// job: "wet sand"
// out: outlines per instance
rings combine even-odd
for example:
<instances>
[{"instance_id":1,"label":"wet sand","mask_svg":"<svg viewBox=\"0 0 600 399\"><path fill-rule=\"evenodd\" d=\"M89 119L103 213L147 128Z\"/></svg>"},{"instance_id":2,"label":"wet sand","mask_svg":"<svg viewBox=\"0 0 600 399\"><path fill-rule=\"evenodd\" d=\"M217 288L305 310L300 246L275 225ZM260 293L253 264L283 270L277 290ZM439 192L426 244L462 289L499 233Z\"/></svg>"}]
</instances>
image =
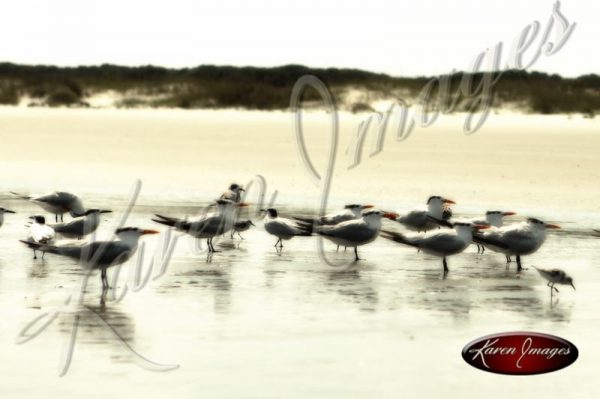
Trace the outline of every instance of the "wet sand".
<instances>
[{"instance_id":1,"label":"wet sand","mask_svg":"<svg viewBox=\"0 0 600 399\"><path fill-rule=\"evenodd\" d=\"M514 264L507 270L502 254L477 255L474 247L450 259L450 274L443 280L440 261L380 239L360 251L365 260L346 270L335 270L320 263L313 237L288 241L281 256L273 248L274 241L260 225L244 234L245 240L222 239L211 261L187 239L180 240L165 274L137 292L129 291L121 301L108 300L100 307L98 275L93 275L84 297L85 306L60 315L38 336L24 344L15 344L21 330L34 319L61 307L70 293L78 294L83 274L74 263L48 254L45 261L31 259L31 253L16 241L25 236L24 218L40 211L32 205L9 198L8 191L42 192L56 188L80 193L88 206L107 207L117 212L104 220L99 236L106 236L124 209L133 179L140 178L144 185L129 224L156 228L149 218L156 210L175 215L193 214L233 181L245 183L259 173L267 179L267 196L279 189L276 204L287 213L304 212L318 206L319 190L309 179L297 153L290 114L225 111L18 110L1 108L0 205L16 209L0 229L0 337L2 392L8 397L76 396L203 397L462 397L590 397L595 390L596 360L600 353L595 337L598 329L599 239L590 233L598 225L600 122L580 118L502 115L491 115L483 129L471 136L462 135L462 117L451 116L401 142L387 141L383 152L346 171L344 152L362 116L342 114L340 148L330 203L332 207L348 202L368 201L397 212L419 204L433 192L457 200L456 213L468 215L494 208L517 211L520 217L531 214L563 224L565 232L550 235L540 252L525 258L525 266L561 267L574 276L577 292L565 286L553 302L546 286L532 268L516 275ZM468 341L488 333L530 329L563 336L579 346L580 358L573 366L553 374L516 378L484 373L465 364L459 353ZM321 168L327 149L325 116L308 115L307 142ZM73 329L74 314L80 316L71 366L63 378L57 376ZM134 261L121 269L115 293L131 283ZM146 264L163 236L147 238ZM327 244L328 255L340 259L352 257Z\"/></svg>"}]
</instances>

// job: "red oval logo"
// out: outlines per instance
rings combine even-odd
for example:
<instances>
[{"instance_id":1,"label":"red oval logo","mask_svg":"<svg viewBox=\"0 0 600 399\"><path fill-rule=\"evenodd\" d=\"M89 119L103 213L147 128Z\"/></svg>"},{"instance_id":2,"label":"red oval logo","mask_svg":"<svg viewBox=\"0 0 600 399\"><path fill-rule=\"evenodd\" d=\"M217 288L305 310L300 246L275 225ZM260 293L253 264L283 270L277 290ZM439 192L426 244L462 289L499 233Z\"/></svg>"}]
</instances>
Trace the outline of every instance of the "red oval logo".
<instances>
[{"instance_id":1,"label":"red oval logo","mask_svg":"<svg viewBox=\"0 0 600 399\"><path fill-rule=\"evenodd\" d=\"M476 368L493 373L516 375L531 375L552 372L566 367L575 362L578 357L578 349L570 342L562 338L547 334L531 332L507 332L480 337L463 347L462 356L467 363Z\"/></svg>"}]
</instances>

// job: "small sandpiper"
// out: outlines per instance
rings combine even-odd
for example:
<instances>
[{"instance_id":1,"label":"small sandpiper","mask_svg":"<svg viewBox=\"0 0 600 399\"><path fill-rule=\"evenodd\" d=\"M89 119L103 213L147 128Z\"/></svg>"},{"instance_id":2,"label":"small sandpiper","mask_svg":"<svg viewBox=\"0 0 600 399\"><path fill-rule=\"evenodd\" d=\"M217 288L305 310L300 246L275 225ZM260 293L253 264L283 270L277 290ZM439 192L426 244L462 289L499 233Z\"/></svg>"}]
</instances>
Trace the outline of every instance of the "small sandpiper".
<instances>
[{"instance_id":1,"label":"small sandpiper","mask_svg":"<svg viewBox=\"0 0 600 399\"><path fill-rule=\"evenodd\" d=\"M244 221L239 221L234 224L234 227L231 233L231 238L233 239L234 238L234 234L237 234L240 238L240 239L244 240L240 233L249 230L251 226L255 226L253 222L250 220L242 220Z\"/></svg>"},{"instance_id":2,"label":"small sandpiper","mask_svg":"<svg viewBox=\"0 0 600 399\"><path fill-rule=\"evenodd\" d=\"M538 268L534 266L534 267L542 277L548 281L547 285L550 289L551 295L553 294L553 291L560 292L554 285L556 284L571 285L575 291L575 288L572 277L568 276L563 270L557 269L544 269Z\"/></svg>"}]
</instances>

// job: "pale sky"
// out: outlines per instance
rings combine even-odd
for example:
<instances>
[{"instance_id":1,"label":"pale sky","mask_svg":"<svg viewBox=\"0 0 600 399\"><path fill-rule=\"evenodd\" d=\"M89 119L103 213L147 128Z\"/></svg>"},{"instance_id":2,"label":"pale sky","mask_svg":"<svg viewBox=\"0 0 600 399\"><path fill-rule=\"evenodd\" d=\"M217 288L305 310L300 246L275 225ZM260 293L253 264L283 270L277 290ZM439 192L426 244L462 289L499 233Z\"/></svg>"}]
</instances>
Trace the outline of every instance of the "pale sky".
<instances>
[{"instance_id":1,"label":"pale sky","mask_svg":"<svg viewBox=\"0 0 600 399\"><path fill-rule=\"evenodd\" d=\"M203 64L271 66L295 63L316 67L344 67L364 69L399 76L432 75L467 69L476 55L500 41L506 45L504 57L523 28L536 19L544 29L550 17L554 0L509 0L495 1L473 0L437 1L429 0L390 0L346 1L220 0L208 2L197 0L126 1L122 0L87 1L75 0L20 0L3 3L0 25L0 61L31 64L84 65L107 63L127 65L155 64L170 67L187 67ZM600 60L597 44L600 34L600 0L562 0L561 12L571 22L577 22L575 30L560 52L550 57L542 57L531 69L571 76L600 72Z\"/></svg>"}]
</instances>

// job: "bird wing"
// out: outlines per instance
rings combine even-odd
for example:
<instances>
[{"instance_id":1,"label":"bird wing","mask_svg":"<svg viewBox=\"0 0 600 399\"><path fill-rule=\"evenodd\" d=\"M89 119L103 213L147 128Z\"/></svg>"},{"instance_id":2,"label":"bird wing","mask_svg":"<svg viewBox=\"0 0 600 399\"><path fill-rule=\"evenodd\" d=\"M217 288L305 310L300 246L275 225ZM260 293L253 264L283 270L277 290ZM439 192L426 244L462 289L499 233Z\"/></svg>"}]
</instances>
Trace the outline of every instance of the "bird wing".
<instances>
[{"instance_id":1,"label":"bird wing","mask_svg":"<svg viewBox=\"0 0 600 399\"><path fill-rule=\"evenodd\" d=\"M319 228L318 233L325 236L329 236L352 242L359 242L371 238L373 235L373 229L370 229L366 223L361 219L355 219L343 222L336 225L328 226L323 226Z\"/></svg>"},{"instance_id":2,"label":"bird wing","mask_svg":"<svg viewBox=\"0 0 600 399\"><path fill-rule=\"evenodd\" d=\"M48 203L57 206L67 206L78 198L72 194L64 192L55 192L50 194L40 196L33 199L34 201Z\"/></svg>"},{"instance_id":3,"label":"bird wing","mask_svg":"<svg viewBox=\"0 0 600 399\"><path fill-rule=\"evenodd\" d=\"M293 220L285 218L279 217L275 219L265 222L265 229L270 233L277 236L279 235L284 236L310 235L312 230L312 225L308 225L303 226Z\"/></svg>"},{"instance_id":4,"label":"bird wing","mask_svg":"<svg viewBox=\"0 0 600 399\"><path fill-rule=\"evenodd\" d=\"M71 258L88 267L107 267L123 263L130 258L135 250L117 239L116 241L97 241L81 245L79 244L69 244L58 246L43 246L39 248L47 252L53 253Z\"/></svg>"},{"instance_id":5,"label":"bird wing","mask_svg":"<svg viewBox=\"0 0 600 399\"><path fill-rule=\"evenodd\" d=\"M461 252L469 245L465 241L458 236L454 230L444 230L414 238L413 242L426 252L443 255L450 255Z\"/></svg>"},{"instance_id":6,"label":"bird wing","mask_svg":"<svg viewBox=\"0 0 600 399\"><path fill-rule=\"evenodd\" d=\"M502 240L509 248L517 253L528 253L538 248L542 241L540 241L526 225L521 224L517 224L498 229L499 233L502 234Z\"/></svg>"},{"instance_id":7,"label":"bird wing","mask_svg":"<svg viewBox=\"0 0 600 399\"><path fill-rule=\"evenodd\" d=\"M84 235L85 219L77 219L67 223L61 223L50 225L56 233L61 233L76 235Z\"/></svg>"},{"instance_id":8,"label":"bird wing","mask_svg":"<svg viewBox=\"0 0 600 399\"><path fill-rule=\"evenodd\" d=\"M566 277L566 273L562 270L558 269L544 269L533 266L542 276L549 277L549 278L559 280L557 279L562 279Z\"/></svg>"},{"instance_id":9,"label":"bird wing","mask_svg":"<svg viewBox=\"0 0 600 399\"><path fill-rule=\"evenodd\" d=\"M329 225L333 225L341 223L347 221L352 220L357 218L350 210L346 209L345 210L333 213L323 216L320 220L321 224Z\"/></svg>"},{"instance_id":10,"label":"bird wing","mask_svg":"<svg viewBox=\"0 0 600 399\"><path fill-rule=\"evenodd\" d=\"M396 242L415 247L418 247L418 244L412 242L408 237L401 233L388 230L383 230L382 229L381 234L382 237Z\"/></svg>"},{"instance_id":11,"label":"bird wing","mask_svg":"<svg viewBox=\"0 0 600 399\"><path fill-rule=\"evenodd\" d=\"M225 218L221 215L216 215L189 222L183 225L187 232L193 235L198 235L202 236L211 235L217 235L226 232L225 224Z\"/></svg>"},{"instance_id":12,"label":"bird wing","mask_svg":"<svg viewBox=\"0 0 600 399\"><path fill-rule=\"evenodd\" d=\"M427 220L428 212L425 210L414 210L407 213L401 215L395 220L400 223L409 227L418 228L426 224Z\"/></svg>"},{"instance_id":13,"label":"bird wing","mask_svg":"<svg viewBox=\"0 0 600 399\"><path fill-rule=\"evenodd\" d=\"M509 246L503 238L503 235L500 229L490 229L482 232L478 231L473 233L473 241L478 244L494 246L495 247L506 250L509 250Z\"/></svg>"},{"instance_id":14,"label":"bird wing","mask_svg":"<svg viewBox=\"0 0 600 399\"><path fill-rule=\"evenodd\" d=\"M428 215L426 219L427 219L427 221L431 222L439 226L443 226L451 228L453 227L453 224L448 221L444 219L438 219L430 215Z\"/></svg>"}]
</instances>

